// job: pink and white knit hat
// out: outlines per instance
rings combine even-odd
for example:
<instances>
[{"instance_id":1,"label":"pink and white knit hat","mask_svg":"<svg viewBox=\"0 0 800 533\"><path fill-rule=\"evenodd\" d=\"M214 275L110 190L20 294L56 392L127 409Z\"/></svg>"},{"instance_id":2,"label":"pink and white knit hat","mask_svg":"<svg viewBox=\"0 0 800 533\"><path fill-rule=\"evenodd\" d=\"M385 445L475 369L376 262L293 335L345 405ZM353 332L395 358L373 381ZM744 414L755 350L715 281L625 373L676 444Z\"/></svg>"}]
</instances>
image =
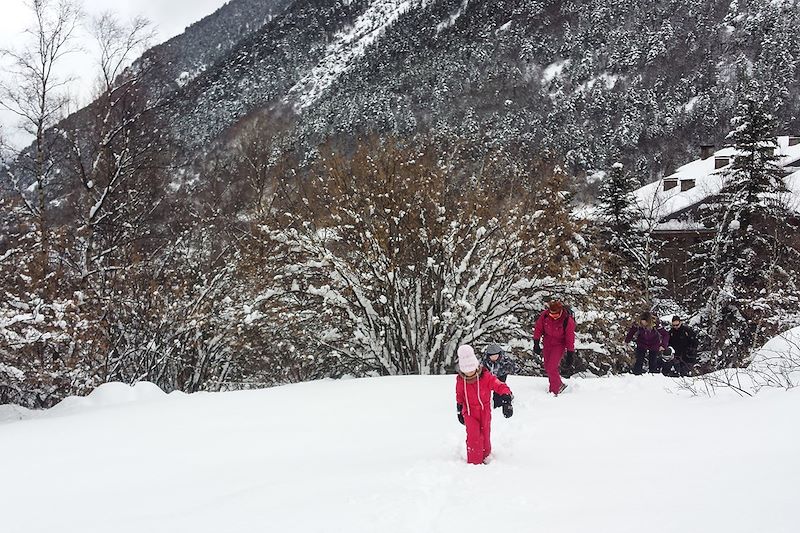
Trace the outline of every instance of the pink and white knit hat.
<instances>
[{"instance_id":1,"label":"pink and white knit hat","mask_svg":"<svg viewBox=\"0 0 800 533\"><path fill-rule=\"evenodd\" d=\"M479 362L472 347L468 345L463 345L458 348L458 366L460 371L465 374L469 374L477 370L479 366Z\"/></svg>"}]
</instances>

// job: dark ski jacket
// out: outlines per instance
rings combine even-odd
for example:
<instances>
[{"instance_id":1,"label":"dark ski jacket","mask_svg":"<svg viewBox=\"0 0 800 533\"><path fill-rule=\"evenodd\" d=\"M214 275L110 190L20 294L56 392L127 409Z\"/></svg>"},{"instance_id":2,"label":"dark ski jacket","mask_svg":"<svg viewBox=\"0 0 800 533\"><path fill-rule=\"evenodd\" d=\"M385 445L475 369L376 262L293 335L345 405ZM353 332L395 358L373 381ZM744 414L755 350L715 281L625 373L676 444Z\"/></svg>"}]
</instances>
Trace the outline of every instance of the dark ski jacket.
<instances>
[{"instance_id":1,"label":"dark ski jacket","mask_svg":"<svg viewBox=\"0 0 800 533\"><path fill-rule=\"evenodd\" d=\"M669 346L670 335L668 331L661 326L649 327L643 327L640 325L632 325L627 334L625 341L627 343L635 339L637 344L637 348L652 351L658 351L661 346L665 349Z\"/></svg>"},{"instance_id":2,"label":"dark ski jacket","mask_svg":"<svg viewBox=\"0 0 800 533\"><path fill-rule=\"evenodd\" d=\"M506 354L502 354L496 361L492 361L488 355L484 355L482 361L483 366L502 381L504 381L509 374L514 374L517 370L514 361Z\"/></svg>"},{"instance_id":3,"label":"dark ski jacket","mask_svg":"<svg viewBox=\"0 0 800 533\"><path fill-rule=\"evenodd\" d=\"M674 349L677 356L682 357L695 357L697 352L698 346L697 336L693 330L682 323L678 329L673 328L670 330L669 345Z\"/></svg>"}]
</instances>

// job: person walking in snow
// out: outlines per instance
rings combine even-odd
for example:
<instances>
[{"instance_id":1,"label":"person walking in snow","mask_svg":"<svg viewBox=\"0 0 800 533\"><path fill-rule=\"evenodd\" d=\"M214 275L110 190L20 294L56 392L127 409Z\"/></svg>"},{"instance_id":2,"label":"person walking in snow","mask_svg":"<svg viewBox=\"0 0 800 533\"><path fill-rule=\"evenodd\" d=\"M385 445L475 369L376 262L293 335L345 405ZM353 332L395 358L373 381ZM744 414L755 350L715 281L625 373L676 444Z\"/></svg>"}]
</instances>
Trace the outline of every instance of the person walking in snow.
<instances>
[{"instance_id":1,"label":"person walking in snow","mask_svg":"<svg viewBox=\"0 0 800 533\"><path fill-rule=\"evenodd\" d=\"M660 353L668 348L670 335L660 324L657 317L647 310L640 315L639 324L632 324L625 338L626 343L636 340L635 355L635 363L632 372L636 375L642 375L645 357L648 356L648 366L650 374L660 372Z\"/></svg>"},{"instance_id":2,"label":"person walking in snow","mask_svg":"<svg viewBox=\"0 0 800 533\"><path fill-rule=\"evenodd\" d=\"M510 388L490 372L484 370L478 360L472 347L468 345L461 345L458 350L458 373L456 379L456 398L458 419L461 424L465 425L466 435L467 461L471 464L483 464L491 453L491 391L499 394L504 410L504 416L511 417L511 411L506 411L506 406L511 407L513 397Z\"/></svg>"},{"instance_id":3,"label":"person walking in snow","mask_svg":"<svg viewBox=\"0 0 800 533\"><path fill-rule=\"evenodd\" d=\"M488 345L484 350L481 362L484 368L496 376L501 381L505 383L509 374L516 373L516 366L514 362L499 345L494 343ZM502 406L499 394L493 392L493 408L497 408ZM509 405L507 409L512 409Z\"/></svg>"},{"instance_id":4,"label":"person walking in snow","mask_svg":"<svg viewBox=\"0 0 800 533\"><path fill-rule=\"evenodd\" d=\"M662 366L662 371L665 375L672 374L676 374L680 376L688 376L697 359L698 340L694 331L689 327L683 324L681 318L677 315L672 317L668 346L672 348L674 352L674 357L669 365Z\"/></svg>"},{"instance_id":5,"label":"person walking in snow","mask_svg":"<svg viewBox=\"0 0 800 533\"><path fill-rule=\"evenodd\" d=\"M567 361L570 365L575 356L575 321L572 315L559 299L554 299L549 302L548 307L539 315L534 328L534 353L543 356L544 367L549 379L549 392L557 396L564 391L566 387L561 378L559 370L561 361L566 351Z\"/></svg>"}]
</instances>

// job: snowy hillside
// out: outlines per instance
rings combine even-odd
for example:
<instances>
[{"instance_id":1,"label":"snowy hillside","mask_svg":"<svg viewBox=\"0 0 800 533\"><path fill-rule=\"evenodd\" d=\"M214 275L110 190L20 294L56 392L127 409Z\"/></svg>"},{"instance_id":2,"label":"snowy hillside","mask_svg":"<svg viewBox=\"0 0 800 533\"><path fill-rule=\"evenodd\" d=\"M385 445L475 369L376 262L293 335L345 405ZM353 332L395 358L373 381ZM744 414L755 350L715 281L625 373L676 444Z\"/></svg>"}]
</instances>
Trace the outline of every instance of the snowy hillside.
<instances>
[{"instance_id":1,"label":"snowy hillside","mask_svg":"<svg viewBox=\"0 0 800 533\"><path fill-rule=\"evenodd\" d=\"M774 99L785 132L798 129L797 66L798 14L788 3L765 0L746 2L682 0L666 5L623 1L558 2L437 0L316 0L308 3L283 0L232 0L218 11L188 28L186 33L148 51L136 65L153 67L146 80L152 94L168 93L169 136L193 158L202 159L216 142L238 136L241 122L261 113L290 117L286 133L299 143L298 150L312 151L319 142L354 134L409 135L434 133L460 136L482 146L524 143L534 153L550 151L577 171L605 169L618 159L641 170L645 182L657 179L693 154L699 141L722 142L741 80L733 65L746 60L770 99ZM88 124L93 113L86 113L74 123Z\"/></svg>"},{"instance_id":2,"label":"snowy hillside","mask_svg":"<svg viewBox=\"0 0 800 533\"><path fill-rule=\"evenodd\" d=\"M0 501L3 532L250 532L254 531L441 532L497 531L554 532L798 531L800 520L796 510L797 479L800 475L797 416L800 391L764 391L753 399L721 394L713 398L694 398L676 391L673 382L657 376L572 380L569 392L558 398L547 397L544 379L512 377L508 380L516 395L516 415L509 420L496 415L493 424L495 454L489 466L465 465L464 433L455 416L453 375L314 382L259 391L189 395L160 393L144 383L133 389L117 384L103 386L86 399L74 399L36 417L0 425Z\"/></svg>"},{"instance_id":3,"label":"snowy hillside","mask_svg":"<svg viewBox=\"0 0 800 533\"><path fill-rule=\"evenodd\" d=\"M412 2L408 0L377 0L366 6L365 11L357 17L353 25L335 35L332 43L327 46L325 54L318 64L288 92L292 95L297 95L299 102L297 106L301 109L309 106L320 97L321 93L328 89L342 73L352 66L352 63L365 53L365 49L375 42L387 28L393 24L398 18L412 7Z\"/></svg>"}]
</instances>

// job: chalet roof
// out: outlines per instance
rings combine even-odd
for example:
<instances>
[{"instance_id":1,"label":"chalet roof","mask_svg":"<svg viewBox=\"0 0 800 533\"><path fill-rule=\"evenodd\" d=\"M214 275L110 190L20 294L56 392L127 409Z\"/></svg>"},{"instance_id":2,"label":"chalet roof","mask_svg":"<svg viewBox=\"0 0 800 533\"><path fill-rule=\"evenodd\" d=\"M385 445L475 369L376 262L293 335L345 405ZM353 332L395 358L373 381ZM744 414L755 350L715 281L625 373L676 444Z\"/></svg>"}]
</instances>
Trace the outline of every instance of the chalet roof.
<instances>
[{"instance_id":1,"label":"chalet roof","mask_svg":"<svg viewBox=\"0 0 800 533\"><path fill-rule=\"evenodd\" d=\"M724 164L724 158L730 158L737 153L732 146L717 151L711 156L705 159L699 159L682 166L674 173L639 189L635 193L638 202L646 217L663 221L701 202L711 196L718 194L723 185L723 173L730 165L717 169L717 158ZM800 144L789 146L789 136L777 137L778 145L777 153L780 157L778 164L791 172L786 178L787 186L791 192L790 205L800 213ZM686 180L694 180L694 186L683 191L680 183ZM665 181L679 184L666 190L664 186Z\"/></svg>"}]
</instances>

